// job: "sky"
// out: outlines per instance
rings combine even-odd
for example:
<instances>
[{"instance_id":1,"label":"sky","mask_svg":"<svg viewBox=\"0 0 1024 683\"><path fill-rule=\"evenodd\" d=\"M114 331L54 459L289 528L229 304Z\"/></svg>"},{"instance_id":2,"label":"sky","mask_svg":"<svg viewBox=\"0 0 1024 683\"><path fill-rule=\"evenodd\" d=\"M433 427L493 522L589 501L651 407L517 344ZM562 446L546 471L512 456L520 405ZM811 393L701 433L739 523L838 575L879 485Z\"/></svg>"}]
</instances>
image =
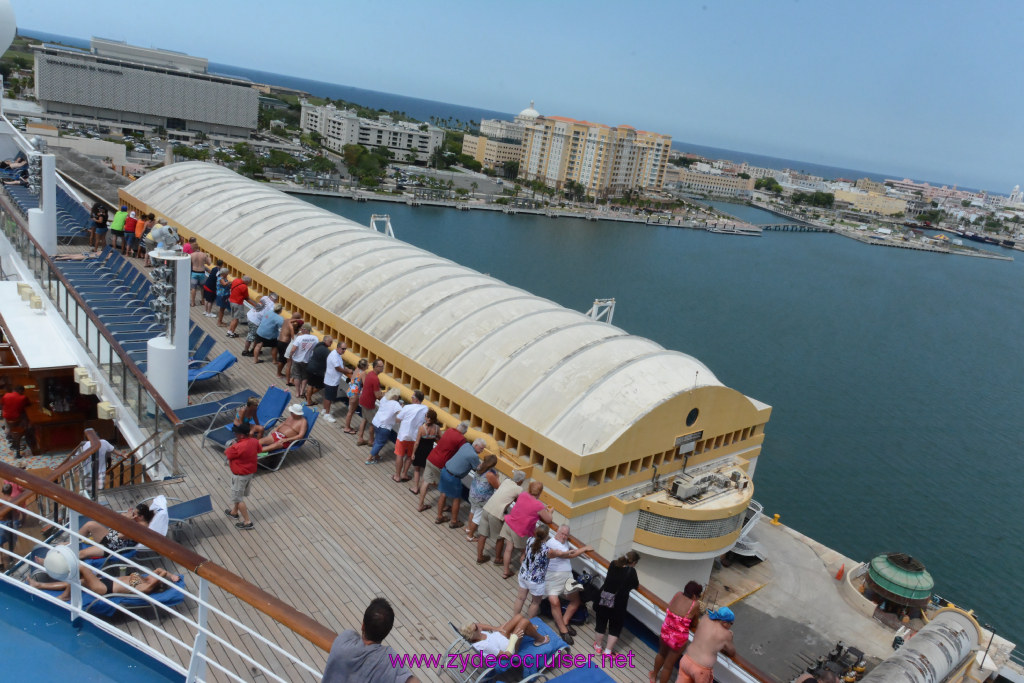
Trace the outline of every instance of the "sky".
<instances>
[{"instance_id":1,"label":"sky","mask_svg":"<svg viewBox=\"0 0 1024 683\"><path fill-rule=\"evenodd\" d=\"M908 177L933 179L1005 194L1024 179L1024 139L1019 130L1024 101L1020 44L1024 29L1024 2L1013 0L946 1L721 0L619 3L590 0L487 2L390 0L386 3L315 0L270 3L235 0L156 2L116 0L11 0L19 27L82 38L98 36L207 57L210 61L392 93L515 113L534 101L541 114L566 116L614 125L625 124L674 136L673 140Z\"/></svg>"}]
</instances>

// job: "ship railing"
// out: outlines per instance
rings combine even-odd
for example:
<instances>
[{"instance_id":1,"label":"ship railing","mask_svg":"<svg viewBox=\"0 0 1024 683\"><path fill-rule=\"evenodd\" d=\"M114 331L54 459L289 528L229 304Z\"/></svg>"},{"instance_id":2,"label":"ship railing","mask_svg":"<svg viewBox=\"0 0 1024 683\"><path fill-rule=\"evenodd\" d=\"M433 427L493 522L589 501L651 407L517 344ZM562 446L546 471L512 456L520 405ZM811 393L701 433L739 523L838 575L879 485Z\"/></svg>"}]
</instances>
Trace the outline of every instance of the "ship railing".
<instances>
[{"instance_id":1,"label":"ship railing","mask_svg":"<svg viewBox=\"0 0 1024 683\"><path fill-rule=\"evenodd\" d=\"M716 680L748 681L752 683L778 683L775 679L759 669L750 662L738 654L731 656L719 653L716 668ZM641 586L633 591L631 600L635 605L649 614L654 614L659 622L663 621L669 604L652 592ZM603 577L607 572L609 565L608 560L598 553L591 551L579 557L588 570L592 571L597 581L603 581ZM585 545L582 541L570 535L568 540L571 545L578 547ZM722 676L726 671L728 676Z\"/></svg>"},{"instance_id":2,"label":"ship railing","mask_svg":"<svg viewBox=\"0 0 1024 683\"><path fill-rule=\"evenodd\" d=\"M69 490L90 493L95 500L96 489L85 485L91 469L94 482L98 471L98 454L100 442L94 430L86 429L84 442L64 459L62 463L48 472L45 479ZM40 539L50 530L66 522L66 515L62 506L57 505L51 500L37 496L32 490L25 490L11 502L20 507L26 507L35 504L37 512L34 519L47 521L39 529ZM12 513L11 509L0 508L0 523L6 523Z\"/></svg>"},{"instance_id":3,"label":"ship railing","mask_svg":"<svg viewBox=\"0 0 1024 683\"><path fill-rule=\"evenodd\" d=\"M75 334L126 407L133 413L136 422L141 429L157 435L145 464L149 466L161 459L169 474L179 474L177 462L178 432L182 423L170 407L130 356L70 283L55 262L29 233L25 219L10 208L5 199L0 199L0 223L5 234L55 307L59 310L68 326Z\"/></svg>"},{"instance_id":4,"label":"ship railing","mask_svg":"<svg viewBox=\"0 0 1024 683\"><path fill-rule=\"evenodd\" d=\"M113 469L101 462L99 453L100 441L94 429L87 429L84 433L84 441L56 467L52 469L42 478L70 491L97 501L101 489L119 487L116 465ZM23 526L23 536L30 535L41 541L50 541L62 534L69 521L69 510L47 498L39 496L27 489L13 503L22 507L35 506L36 515L35 520L47 520L47 524L30 524ZM10 516L11 510L0 509L0 524ZM15 562L7 571L11 573L19 570L21 562ZM132 452L138 452L154 439L154 435ZM111 487L104 487L109 476ZM125 459L130 458L132 454L126 454Z\"/></svg>"},{"instance_id":5,"label":"ship railing","mask_svg":"<svg viewBox=\"0 0 1024 683\"><path fill-rule=\"evenodd\" d=\"M17 528L5 527L8 532L35 545L37 549L21 561L21 572L0 575L0 580L67 610L72 624L86 622L127 643L184 676L186 681L207 680L209 668L212 676L240 682L261 676L273 681L320 680L322 671L265 635L269 631L266 617L297 635L301 640L326 653L337 636L334 632L270 594L198 554L104 506L10 465L0 462L0 476L68 510L70 520L64 533L74 549L80 543L98 545L78 532L80 517L86 516L145 546L176 566L169 573L185 576L185 585L197 585L196 592L181 588L161 577L162 590L173 588L181 591L188 606L183 613L123 583L129 590L128 596L144 601L143 609L157 617L153 622L103 595L99 595L82 586L75 571L68 582L70 596L67 602L28 585L28 577L47 570L36 560L37 554L59 546L55 541L41 542ZM252 607L257 613L250 626L216 605L210 595L214 587ZM99 576L116 581L133 572L150 575L153 570L115 552L109 553L115 563L96 572ZM90 606L94 601L112 606L123 623L122 628L91 613ZM42 524L51 520L13 502L0 500L0 510L14 510ZM234 644L251 640L257 647L244 650ZM0 547L0 553L9 557L16 555L5 547ZM164 627L162 622L169 618L174 626ZM82 564L84 572L93 570Z\"/></svg>"}]
</instances>

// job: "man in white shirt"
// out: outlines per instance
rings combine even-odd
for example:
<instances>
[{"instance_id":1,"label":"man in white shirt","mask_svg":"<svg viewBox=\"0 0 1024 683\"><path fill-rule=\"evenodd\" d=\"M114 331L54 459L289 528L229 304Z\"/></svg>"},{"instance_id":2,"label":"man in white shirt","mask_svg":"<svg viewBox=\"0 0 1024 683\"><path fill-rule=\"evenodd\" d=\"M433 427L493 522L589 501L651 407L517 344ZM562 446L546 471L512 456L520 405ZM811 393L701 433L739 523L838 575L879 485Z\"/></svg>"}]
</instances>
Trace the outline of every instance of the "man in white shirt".
<instances>
[{"instance_id":1,"label":"man in white shirt","mask_svg":"<svg viewBox=\"0 0 1024 683\"><path fill-rule=\"evenodd\" d=\"M105 484L106 473L112 462L112 456L123 457L125 452L117 449L107 440L101 439L97 453L98 463L98 478L96 483L97 491L102 490ZM91 491L92 483L92 467L87 467L85 471L85 475L83 483L86 491Z\"/></svg>"},{"instance_id":2,"label":"man in white shirt","mask_svg":"<svg viewBox=\"0 0 1024 683\"><path fill-rule=\"evenodd\" d=\"M347 391L347 378L351 376L351 370L346 369L343 355L347 348L344 342L339 341L335 349L328 355L324 377L324 396L322 408L320 413L324 420L330 423L335 423L336 419L331 414L331 404L337 400L339 385L344 377L346 381L346 385L342 392L343 397Z\"/></svg>"},{"instance_id":3,"label":"man in white shirt","mask_svg":"<svg viewBox=\"0 0 1024 683\"><path fill-rule=\"evenodd\" d=\"M566 593L566 581L573 578L570 560L592 549L589 545L574 549L567 543L570 532L569 526L564 524L559 527L555 536L549 539L545 544L549 551L549 563L545 579L547 596L551 606L552 615L560 633L567 633L571 636L576 635L575 630L570 625L571 618L579 608L581 603L579 590L566 594L569 603L562 615L560 596ZM527 613L531 617L536 615Z\"/></svg>"},{"instance_id":4,"label":"man in white shirt","mask_svg":"<svg viewBox=\"0 0 1024 683\"><path fill-rule=\"evenodd\" d=\"M256 333L265 312L272 311L279 298L277 294L272 293L259 299L259 305L248 310L246 315L247 319L247 334L242 356L253 356L251 348L256 342Z\"/></svg>"},{"instance_id":5,"label":"man in white shirt","mask_svg":"<svg viewBox=\"0 0 1024 683\"><path fill-rule=\"evenodd\" d=\"M419 428L424 422L428 407L422 404L424 396L421 391L415 390L409 404L405 405L397 414L396 419L400 424L397 431L395 452L396 458L396 468L393 482L404 482L412 480L408 475Z\"/></svg>"},{"instance_id":6,"label":"man in white shirt","mask_svg":"<svg viewBox=\"0 0 1024 683\"><path fill-rule=\"evenodd\" d=\"M306 370L306 366L319 339L311 333L311 323L304 323L300 328L300 333L291 343L291 353L290 357L293 362L293 374L299 379L296 396L300 398L304 397L308 378Z\"/></svg>"}]
</instances>

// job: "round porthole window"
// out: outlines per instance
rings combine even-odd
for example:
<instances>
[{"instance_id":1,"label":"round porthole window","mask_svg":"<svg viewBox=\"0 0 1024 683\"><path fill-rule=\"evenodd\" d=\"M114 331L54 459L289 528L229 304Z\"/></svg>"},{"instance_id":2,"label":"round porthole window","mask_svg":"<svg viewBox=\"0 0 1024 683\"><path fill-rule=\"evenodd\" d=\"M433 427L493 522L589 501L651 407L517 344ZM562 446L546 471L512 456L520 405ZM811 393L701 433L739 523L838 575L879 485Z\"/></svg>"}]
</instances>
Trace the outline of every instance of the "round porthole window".
<instances>
[{"instance_id":1,"label":"round porthole window","mask_svg":"<svg viewBox=\"0 0 1024 683\"><path fill-rule=\"evenodd\" d=\"M693 425L697 420L699 415L699 411L697 408L693 408L688 414L686 418L686 427L694 426Z\"/></svg>"}]
</instances>

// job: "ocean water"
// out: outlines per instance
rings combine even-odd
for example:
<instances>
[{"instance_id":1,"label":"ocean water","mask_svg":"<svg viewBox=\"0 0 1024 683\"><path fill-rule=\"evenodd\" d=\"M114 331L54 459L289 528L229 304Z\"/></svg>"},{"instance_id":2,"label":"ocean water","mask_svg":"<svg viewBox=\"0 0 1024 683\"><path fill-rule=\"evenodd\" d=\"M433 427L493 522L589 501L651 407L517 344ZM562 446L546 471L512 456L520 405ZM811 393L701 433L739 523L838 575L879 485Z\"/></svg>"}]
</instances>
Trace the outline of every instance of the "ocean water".
<instances>
[{"instance_id":1,"label":"ocean water","mask_svg":"<svg viewBox=\"0 0 1024 683\"><path fill-rule=\"evenodd\" d=\"M310 202L367 225L372 213L389 213L398 238L582 312L598 297L616 297L615 324L702 360L724 384L774 406L755 483L757 499L786 523L860 561L893 550L917 556L934 576L938 595L970 607L1007 637L1022 641L1024 626L1010 595L1016 594L1016 570L1024 561L1024 525L1017 491L1024 475L1020 446L1024 441L1024 365L1018 343L1024 336L1024 261L1001 262L874 247L829 234L768 232L759 238L718 235L685 229L504 214L310 197ZM747 213L746 219L764 223L775 219Z\"/></svg>"}]
</instances>

